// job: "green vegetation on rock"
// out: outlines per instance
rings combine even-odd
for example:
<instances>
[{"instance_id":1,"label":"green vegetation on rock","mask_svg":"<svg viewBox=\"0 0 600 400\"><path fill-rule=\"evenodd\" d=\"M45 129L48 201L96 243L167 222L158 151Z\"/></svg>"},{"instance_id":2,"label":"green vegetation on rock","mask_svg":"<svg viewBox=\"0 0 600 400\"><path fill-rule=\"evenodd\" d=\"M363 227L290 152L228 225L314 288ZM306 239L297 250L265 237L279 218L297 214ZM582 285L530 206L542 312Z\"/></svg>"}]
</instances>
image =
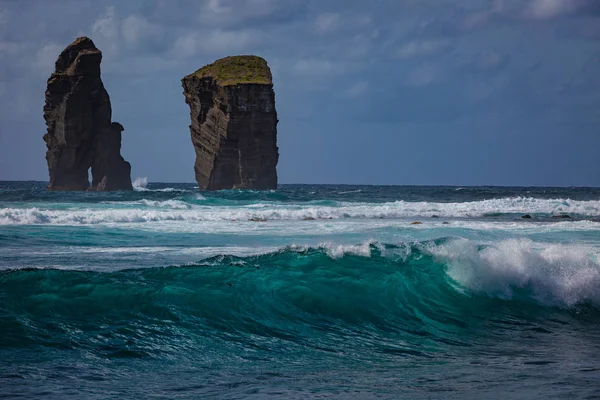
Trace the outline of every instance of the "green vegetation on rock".
<instances>
[{"instance_id":1,"label":"green vegetation on rock","mask_svg":"<svg viewBox=\"0 0 600 400\"><path fill-rule=\"evenodd\" d=\"M211 77L217 81L221 86L225 86L241 84L272 84L272 76L266 61L262 57L248 55L242 56L232 56L220 59L211 64L204 66L192 74L188 75L187 77L195 76L199 78Z\"/></svg>"}]
</instances>

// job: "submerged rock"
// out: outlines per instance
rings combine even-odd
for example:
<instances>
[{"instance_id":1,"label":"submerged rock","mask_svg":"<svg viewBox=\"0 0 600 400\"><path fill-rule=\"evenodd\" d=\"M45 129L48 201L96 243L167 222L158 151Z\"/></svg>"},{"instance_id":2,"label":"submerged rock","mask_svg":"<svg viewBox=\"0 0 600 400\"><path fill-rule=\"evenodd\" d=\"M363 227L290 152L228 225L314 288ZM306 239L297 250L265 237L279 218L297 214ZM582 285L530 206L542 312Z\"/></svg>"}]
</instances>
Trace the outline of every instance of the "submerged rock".
<instances>
[{"instance_id":1,"label":"submerged rock","mask_svg":"<svg viewBox=\"0 0 600 400\"><path fill-rule=\"evenodd\" d=\"M520 217L523 219L532 219L532 216L528 214L526 214Z\"/></svg>"},{"instance_id":2,"label":"submerged rock","mask_svg":"<svg viewBox=\"0 0 600 400\"><path fill-rule=\"evenodd\" d=\"M79 37L60 54L55 65L55 71L48 80L45 96L44 117L47 127L47 132L44 136L47 148L46 156L49 172L49 190L132 190L130 175L131 165L120 155L122 125L111 122L112 111L109 96L103 85L100 75L100 65L103 55L95 46L92 40L86 37ZM92 168L92 188L88 179L88 170Z\"/></svg>"},{"instance_id":3,"label":"submerged rock","mask_svg":"<svg viewBox=\"0 0 600 400\"><path fill-rule=\"evenodd\" d=\"M271 72L265 60L256 56L235 56L221 59L183 78L182 82L186 102L190 107L191 123L190 128L192 141L196 153L195 176L200 189L214 190L238 188L261 189L275 189L277 185L277 177L276 166L278 161L277 132L277 117Z\"/></svg>"}]
</instances>

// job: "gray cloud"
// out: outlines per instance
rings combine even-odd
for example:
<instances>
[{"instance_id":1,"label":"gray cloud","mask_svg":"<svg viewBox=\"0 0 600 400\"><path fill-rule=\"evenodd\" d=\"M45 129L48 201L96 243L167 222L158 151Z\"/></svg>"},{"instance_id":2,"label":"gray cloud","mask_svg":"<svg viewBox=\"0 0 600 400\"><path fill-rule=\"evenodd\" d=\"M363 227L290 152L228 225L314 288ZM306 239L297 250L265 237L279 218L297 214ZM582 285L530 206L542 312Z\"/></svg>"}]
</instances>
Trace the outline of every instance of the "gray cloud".
<instances>
[{"instance_id":1,"label":"gray cloud","mask_svg":"<svg viewBox=\"0 0 600 400\"><path fill-rule=\"evenodd\" d=\"M153 21L159 22L172 27L191 26L198 27L201 23L204 27L211 28L232 29L242 26L246 28L284 23L308 14L307 2L303 0L289 0L285 1L275 0L249 0L241 2L234 0L149 0L144 2L140 10L144 16Z\"/></svg>"},{"instance_id":2,"label":"gray cloud","mask_svg":"<svg viewBox=\"0 0 600 400\"><path fill-rule=\"evenodd\" d=\"M429 39L427 40L413 40L402 45L397 51L397 57L402 60L414 58L420 58L430 56L437 56L441 52L451 50L452 46L452 42L446 39L437 39L433 40Z\"/></svg>"},{"instance_id":3,"label":"gray cloud","mask_svg":"<svg viewBox=\"0 0 600 400\"><path fill-rule=\"evenodd\" d=\"M600 18L594 17L585 17L581 18L563 21L557 26L554 32L555 36L559 39L568 40L588 40L594 42L600 41Z\"/></svg>"},{"instance_id":4,"label":"gray cloud","mask_svg":"<svg viewBox=\"0 0 600 400\"><path fill-rule=\"evenodd\" d=\"M185 159L170 169L157 168L153 160L189 148L187 129L189 116L181 95L180 77L219 57L239 53L256 53L268 59L274 74L281 124L282 178L299 168L289 163L293 152L309 151L323 139L322 126L330 126L327 141L344 144L344 134L351 138L361 134L350 127L343 133L334 128L339 121L353 124L421 124L444 133L448 123L492 125L560 122L560 126L591 124L598 119L597 105L600 100L597 57L600 20L600 2L587 0L376 0L369 2L354 0L133 0L125 2L65 0L49 3L45 0L28 1L0 1L0 118L4 121L0 159L11 165L18 160L7 148L32 148L24 158L32 166L26 177L46 178L43 162L43 121L41 113L45 83L61 50L78 35L89 35L103 52L103 78L112 99L115 118L127 127L124 150L137 175L149 176L153 180L175 180L189 172ZM302 129L302 140L285 136ZM352 149L341 148L339 157ZM0 180L10 174L0 170Z\"/></svg>"},{"instance_id":5,"label":"gray cloud","mask_svg":"<svg viewBox=\"0 0 600 400\"><path fill-rule=\"evenodd\" d=\"M523 15L527 18L542 20L553 19L559 17L580 14L595 13L599 11L600 7L597 1L593 0L531 0L525 7Z\"/></svg>"}]
</instances>

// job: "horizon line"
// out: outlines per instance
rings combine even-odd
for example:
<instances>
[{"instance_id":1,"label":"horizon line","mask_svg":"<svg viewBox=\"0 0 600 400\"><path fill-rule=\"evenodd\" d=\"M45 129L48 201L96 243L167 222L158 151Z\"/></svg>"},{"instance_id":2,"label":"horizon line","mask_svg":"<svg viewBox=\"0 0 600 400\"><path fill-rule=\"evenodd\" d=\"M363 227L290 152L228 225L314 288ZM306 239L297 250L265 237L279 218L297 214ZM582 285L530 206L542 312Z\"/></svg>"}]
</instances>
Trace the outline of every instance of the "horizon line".
<instances>
[{"instance_id":1,"label":"horizon line","mask_svg":"<svg viewBox=\"0 0 600 400\"><path fill-rule=\"evenodd\" d=\"M513 185L491 184L465 184L461 185L451 184L375 184L353 183L278 183L278 186L284 185L289 186L356 186L389 187L437 187L460 188L479 188L483 187L498 188L551 188L600 189L600 186L557 185L552 185L548 186L544 185ZM150 184L162 184L197 185L197 182L185 182L163 181L146 181ZM23 182L48 183L48 181L44 181L32 179L26 180L0 180L0 183L11 182ZM231 189L235 191L239 189Z\"/></svg>"}]
</instances>

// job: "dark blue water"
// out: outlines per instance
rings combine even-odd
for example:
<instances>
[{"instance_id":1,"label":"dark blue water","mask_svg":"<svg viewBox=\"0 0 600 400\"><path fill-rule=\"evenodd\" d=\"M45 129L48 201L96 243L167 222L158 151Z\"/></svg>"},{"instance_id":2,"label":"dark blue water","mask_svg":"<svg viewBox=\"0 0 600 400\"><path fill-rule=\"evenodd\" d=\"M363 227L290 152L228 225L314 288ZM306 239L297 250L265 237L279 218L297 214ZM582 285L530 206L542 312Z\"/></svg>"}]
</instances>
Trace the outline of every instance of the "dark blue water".
<instances>
[{"instance_id":1,"label":"dark blue water","mask_svg":"<svg viewBox=\"0 0 600 400\"><path fill-rule=\"evenodd\" d=\"M233 191L200 193L190 184L137 184L133 193L48 193L41 182L0 182L0 397L13 398L354 398L432 398L585 399L600 398L600 259L600 189L572 188L477 188L330 186L284 186L273 192Z\"/></svg>"}]
</instances>

